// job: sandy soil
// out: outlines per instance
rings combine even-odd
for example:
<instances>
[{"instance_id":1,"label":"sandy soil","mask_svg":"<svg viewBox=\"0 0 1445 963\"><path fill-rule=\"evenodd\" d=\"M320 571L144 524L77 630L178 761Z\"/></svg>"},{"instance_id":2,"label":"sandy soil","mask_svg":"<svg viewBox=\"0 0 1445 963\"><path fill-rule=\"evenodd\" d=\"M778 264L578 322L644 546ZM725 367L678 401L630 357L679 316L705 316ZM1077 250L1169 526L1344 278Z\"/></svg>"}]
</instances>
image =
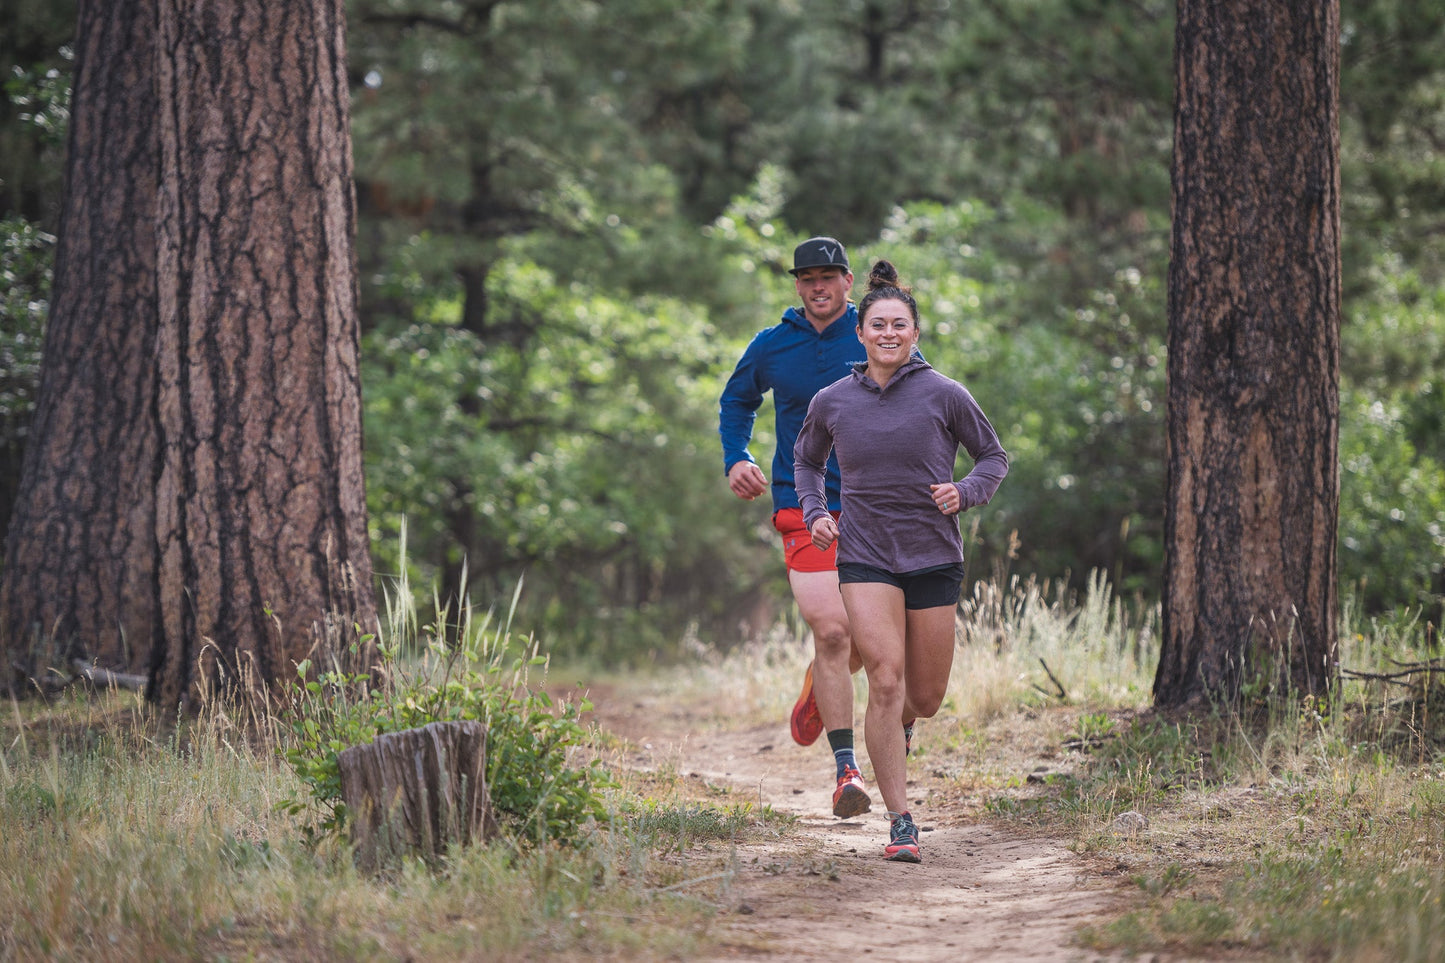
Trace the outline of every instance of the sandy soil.
<instances>
[{"instance_id":1,"label":"sandy soil","mask_svg":"<svg viewBox=\"0 0 1445 963\"><path fill-rule=\"evenodd\" d=\"M734 797L799 816L798 826L787 838L739 847L736 879L729 890L730 910L721 921L722 948L711 960L1086 961L1140 958L1101 954L1081 948L1072 940L1079 926L1115 914L1139 891L1088 866L1060 839L1014 837L978 819L967 806L930 786L942 776L920 764L910 776L910 801L921 828L922 864L897 864L882 859L888 825L881 800L874 791L872 813L842 822L831 815L832 759L824 742L804 749L792 742L785 723L730 725L706 706L681 705L665 695L593 691L598 725L624 740L620 766L665 770L735 790ZM866 753L859 754L867 775Z\"/></svg>"}]
</instances>

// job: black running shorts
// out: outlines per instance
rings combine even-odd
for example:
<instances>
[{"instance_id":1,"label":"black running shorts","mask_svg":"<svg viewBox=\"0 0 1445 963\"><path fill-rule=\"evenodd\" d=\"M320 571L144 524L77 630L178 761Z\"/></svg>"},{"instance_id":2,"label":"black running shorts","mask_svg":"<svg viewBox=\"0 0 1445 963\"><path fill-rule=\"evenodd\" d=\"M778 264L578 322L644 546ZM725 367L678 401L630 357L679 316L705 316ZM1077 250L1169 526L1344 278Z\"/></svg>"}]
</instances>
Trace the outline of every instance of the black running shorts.
<instances>
[{"instance_id":1,"label":"black running shorts","mask_svg":"<svg viewBox=\"0 0 1445 963\"><path fill-rule=\"evenodd\" d=\"M839 584L874 582L887 583L903 590L906 609L920 609L957 605L966 568L962 563L951 563L903 573L893 573L877 567L855 563L838 563Z\"/></svg>"}]
</instances>

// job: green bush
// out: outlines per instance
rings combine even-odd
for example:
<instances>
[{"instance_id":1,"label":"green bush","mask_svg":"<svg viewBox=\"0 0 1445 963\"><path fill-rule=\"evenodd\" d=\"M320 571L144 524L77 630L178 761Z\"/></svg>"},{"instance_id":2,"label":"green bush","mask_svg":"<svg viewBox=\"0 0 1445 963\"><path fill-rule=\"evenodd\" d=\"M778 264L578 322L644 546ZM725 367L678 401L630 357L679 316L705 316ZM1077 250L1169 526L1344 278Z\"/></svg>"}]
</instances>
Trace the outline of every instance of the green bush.
<instances>
[{"instance_id":1,"label":"green bush","mask_svg":"<svg viewBox=\"0 0 1445 963\"><path fill-rule=\"evenodd\" d=\"M1375 265L1371 295L1350 305L1342 330L1342 385L1340 405L1340 478L1339 569L1342 590L1353 593L1367 614L1401 607L1421 610L1438 625L1445 602L1445 425L1440 396L1445 380L1445 331L1439 321L1445 313L1445 292L1388 256Z\"/></svg>"},{"instance_id":2,"label":"green bush","mask_svg":"<svg viewBox=\"0 0 1445 963\"><path fill-rule=\"evenodd\" d=\"M395 545L404 521L413 551L415 584L458 585L463 566L469 574L465 589L484 605L504 604L524 574L529 588L516 614L558 653L637 661L677 643L693 620L725 626L737 598L750 590L759 570L742 511L711 511L726 494L716 440L717 371L724 363L712 327L694 307L663 298L625 302L565 285L533 263L506 261L488 276L493 309L514 320L485 335L461 326L461 300L438 295L414 321L374 331L363 340L368 498L373 545ZM379 571L397 562L384 547L376 554Z\"/></svg>"},{"instance_id":3,"label":"green bush","mask_svg":"<svg viewBox=\"0 0 1445 963\"><path fill-rule=\"evenodd\" d=\"M1439 620L1441 599L1438 593L1445 567L1445 466L1412 443L1408 426L1410 408L1408 399L1373 397L1348 389L1341 398L1339 568L1342 590L1354 593L1365 612L1376 613L1399 607L1424 609L1434 622Z\"/></svg>"},{"instance_id":4,"label":"green bush","mask_svg":"<svg viewBox=\"0 0 1445 963\"><path fill-rule=\"evenodd\" d=\"M338 757L346 748L369 743L378 735L420 727L432 722L474 720L484 724L487 734L486 780L494 811L504 830L519 840L574 842L605 813L600 792L612 783L597 757L579 766L569 757L591 741L580 716L592 707L586 700L557 702L530 681L531 670L547 666L533 639L519 644L504 627L490 629L490 616L475 627L465 608L454 638L431 627L422 652L405 658L399 648L381 645L378 678L334 668L317 672L309 660L299 664L292 688L291 742L281 750L307 790L307 799L286 799L283 809L312 817L305 831L313 842L344 832L349 815L342 799Z\"/></svg>"},{"instance_id":5,"label":"green bush","mask_svg":"<svg viewBox=\"0 0 1445 963\"><path fill-rule=\"evenodd\" d=\"M39 383L44 329L48 313L55 239L24 219L13 217L0 220L0 543L8 523L18 482L23 453L34 415L34 407Z\"/></svg>"}]
</instances>

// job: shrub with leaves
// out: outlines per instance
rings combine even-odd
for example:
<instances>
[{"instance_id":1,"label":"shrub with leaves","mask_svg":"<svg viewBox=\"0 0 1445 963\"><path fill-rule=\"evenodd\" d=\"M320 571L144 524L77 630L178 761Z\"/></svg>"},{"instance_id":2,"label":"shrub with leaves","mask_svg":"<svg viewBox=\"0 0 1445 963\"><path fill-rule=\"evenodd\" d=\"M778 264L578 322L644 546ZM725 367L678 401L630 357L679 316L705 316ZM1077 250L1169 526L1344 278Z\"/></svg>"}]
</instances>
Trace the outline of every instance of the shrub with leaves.
<instances>
[{"instance_id":1,"label":"shrub with leaves","mask_svg":"<svg viewBox=\"0 0 1445 963\"><path fill-rule=\"evenodd\" d=\"M20 467L33 418L40 376L44 329L48 313L55 237L19 217L0 218L0 542L13 507L13 500L18 489Z\"/></svg>"},{"instance_id":2,"label":"shrub with leaves","mask_svg":"<svg viewBox=\"0 0 1445 963\"><path fill-rule=\"evenodd\" d=\"M526 840L576 842L588 826L605 815L600 792L612 783L597 757L579 766L571 756L591 742L580 716L591 708L590 702L555 701L544 691L531 685L531 670L547 666L535 640L515 641L505 626L492 629L490 615L476 627L465 605L454 637L448 638L445 608L436 628L427 626L421 653L405 657L400 646L381 645L378 676L345 672L337 665L320 672L309 660L298 665L292 688L291 742L282 751L308 792L308 798L285 800L283 809L313 817L305 830L313 842L345 831L348 815L341 793L338 757L346 748L371 742L378 735L424 726L432 722L476 720L487 729L486 777L494 812L505 832Z\"/></svg>"}]
</instances>

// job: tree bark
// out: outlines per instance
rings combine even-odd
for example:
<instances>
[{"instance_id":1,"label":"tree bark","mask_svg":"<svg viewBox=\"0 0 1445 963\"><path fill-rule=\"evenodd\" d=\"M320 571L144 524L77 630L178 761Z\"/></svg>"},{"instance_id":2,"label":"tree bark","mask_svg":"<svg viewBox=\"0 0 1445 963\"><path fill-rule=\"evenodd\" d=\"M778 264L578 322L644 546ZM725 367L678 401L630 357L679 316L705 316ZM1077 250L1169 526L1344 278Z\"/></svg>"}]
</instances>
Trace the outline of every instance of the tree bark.
<instances>
[{"instance_id":1,"label":"tree bark","mask_svg":"<svg viewBox=\"0 0 1445 963\"><path fill-rule=\"evenodd\" d=\"M1338 510L1338 386L1340 299L1338 117L1339 12L1336 0L1317 3L1179 0L1176 42L1176 126L1174 154L1172 259L1169 276L1168 461L1162 650L1153 693L1159 707L1233 705L1247 681L1322 695L1337 676L1336 530Z\"/></svg>"},{"instance_id":2,"label":"tree bark","mask_svg":"<svg viewBox=\"0 0 1445 963\"><path fill-rule=\"evenodd\" d=\"M104 668L149 671L149 697L167 708L187 707L201 691L276 683L320 640L342 650L375 628L363 485L351 159L342 0L268 4L130 0L80 4L77 90L62 249L37 417L0 591L0 643L24 672L36 673L38 654L92 658Z\"/></svg>"},{"instance_id":3,"label":"tree bark","mask_svg":"<svg viewBox=\"0 0 1445 963\"><path fill-rule=\"evenodd\" d=\"M36 408L8 534L0 600L0 646L19 683L83 657L120 672L144 672L159 616L154 539L156 466L161 443L154 414L155 368L151 358L158 330L155 231L160 169L154 126L160 112L153 83L154 9L144 0L80 3L65 192Z\"/></svg>"},{"instance_id":4,"label":"tree bark","mask_svg":"<svg viewBox=\"0 0 1445 963\"><path fill-rule=\"evenodd\" d=\"M429 857L443 855L452 842L464 846L495 834L496 830L486 778L486 729L479 721L434 722L423 727L379 736L370 744L350 747L337 756L343 799L349 811L352 838L362 867L371 871L399 856L417 852Z\"/></svg>"}]
</instances>

